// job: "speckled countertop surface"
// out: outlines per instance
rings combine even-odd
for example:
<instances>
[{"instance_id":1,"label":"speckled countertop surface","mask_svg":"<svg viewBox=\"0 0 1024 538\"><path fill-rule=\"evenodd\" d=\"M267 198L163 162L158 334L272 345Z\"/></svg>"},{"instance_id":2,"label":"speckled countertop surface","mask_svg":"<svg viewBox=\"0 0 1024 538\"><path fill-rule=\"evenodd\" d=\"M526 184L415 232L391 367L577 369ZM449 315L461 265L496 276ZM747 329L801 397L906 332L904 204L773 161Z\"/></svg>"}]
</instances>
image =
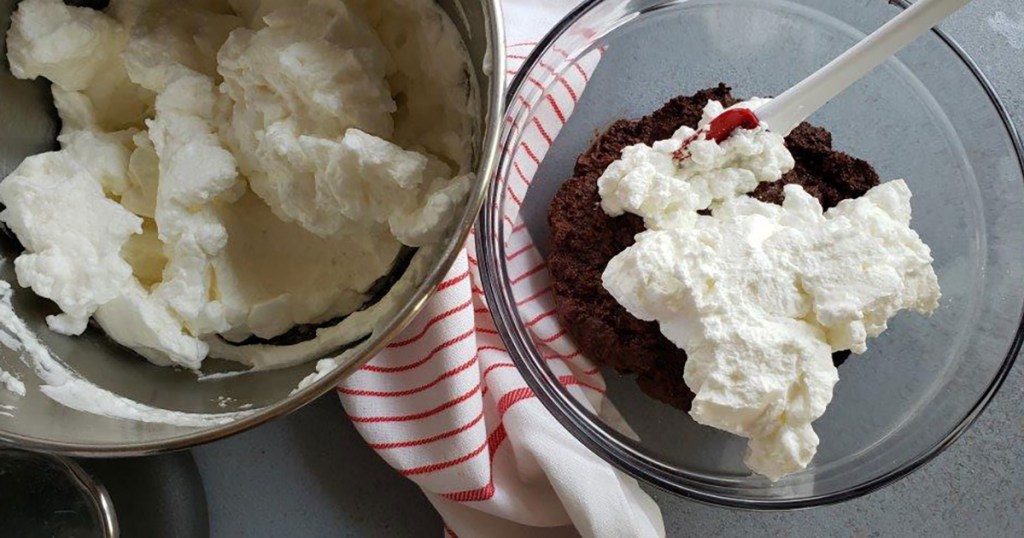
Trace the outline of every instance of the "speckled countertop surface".
<instances>
[{"instance_id":1,"label":"speckled countertop surface","mask_svg":"<svg viewBox=\"0 0 1024 538\"><path fill-rule=\"evenodd\" d=\"M336 396L328 395L302 411L253 431L192 451L203 476L209 507L211 537L262 536L407 537L440 536L442 524L418 490L396 473L366 447L343 415ZM678 499L658 491L651 491L662 507L669 536L1024 536L1024 365L1018 363L993 403L962 438L938 458L902 481L868 496L836 506L789 513L749 513L716 508ZM945 30L973 56L1002 98L1018 127L1024 126L1024 0L977 0L944 24Z\"/></svg>"}]
</instances>

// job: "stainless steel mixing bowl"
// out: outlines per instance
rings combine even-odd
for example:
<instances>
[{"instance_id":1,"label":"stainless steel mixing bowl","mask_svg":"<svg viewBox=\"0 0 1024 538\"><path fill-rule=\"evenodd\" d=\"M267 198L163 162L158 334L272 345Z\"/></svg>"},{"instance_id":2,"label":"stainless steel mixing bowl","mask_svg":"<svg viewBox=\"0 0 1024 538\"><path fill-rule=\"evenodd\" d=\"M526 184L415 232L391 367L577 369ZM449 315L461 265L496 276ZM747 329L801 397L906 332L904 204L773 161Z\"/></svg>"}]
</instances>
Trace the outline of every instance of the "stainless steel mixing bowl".
<instances>
[{"instance_id":1,"label":"stainless steel mixing bowl","mask_svg":"<svg viewBox=\"0 0 1024 538\"><path fill-rule=\"evenodd\" d=\"M0 388L0 423L0 442L26 448L83 456L136 455L185 448L237 433L292 411L322 395L374 355L417 314L449 268L473 224L495 165L500 124L503 117L505 79L503 26L498 0L437 0L459 30L469 52L479 87L481 110L474 151L478 180L456 225L443 247L435 251L423 282L400 297L399 306L377 326L370 337L345 356L339 365L314 383L295 391L300 381L313 372L315 362L284 369L197 382L195 373L156 367L106 338L100 330L91 327L83 336L68 338L47 330L43 316L54 312L54 306L15 285L13 301L16 310L54 355L91 383L152 407L185 412L220 414L237 410L257 410L249 415L227 424L205 427L190 427L114 419L76 411L60 405L40 392L38 376L21 362L17 352L0 345L0 367L24 381L28 392L23 398ZM53 149L58 125L47 83L15 80L4 59L0 73L0 178L7 176L26 156ZM0 278L16 283L12 262L21 250L13 236L3 232L0 236ZM16 0L0 0L0 31L6 32ZM6 58L6 47L0 44L0 56Z\"/></svg>"}]
</instances>

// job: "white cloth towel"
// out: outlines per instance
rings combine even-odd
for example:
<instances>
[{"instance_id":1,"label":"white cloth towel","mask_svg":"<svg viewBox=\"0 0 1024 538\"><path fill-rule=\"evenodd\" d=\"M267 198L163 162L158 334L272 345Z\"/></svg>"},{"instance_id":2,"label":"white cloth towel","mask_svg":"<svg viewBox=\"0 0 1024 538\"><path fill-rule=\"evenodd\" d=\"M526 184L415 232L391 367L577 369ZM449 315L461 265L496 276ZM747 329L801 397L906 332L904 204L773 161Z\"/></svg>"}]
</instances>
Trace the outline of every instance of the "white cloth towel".
<instances>
[{"instance_id":1,"label":"white cloth towel","mask_svg":"<svg viewBox=\"0 0 1024 538\"><path fill-rule=\"evenodd\" d=\"M659 508L633 479L614 469L573 438L534 396L515 367L496 331L482 293L472 235L466 248L420 316L387 349L338 387L345 409L367 442L395 469L418 484L446 522L446 536L499 538L527 536L534 538L583 535L589 537L664 537L664 529ZM579 353L556 321L547 270L528 233L515 217L510 215L509 269L522 300L520 311L540 341L545 342L552 367L569 390L597 413L616 416L604 397L604 383L597 369ZM521 198L552 138L570 114L598 60L598 55L582 58L535 113L535 121L523 127L529 158L516 159L517 179L508 181L511 196ZM504 0L510 74L515 72L540 38L577 3L572 0Z\"/></svg>"}]
</instances>

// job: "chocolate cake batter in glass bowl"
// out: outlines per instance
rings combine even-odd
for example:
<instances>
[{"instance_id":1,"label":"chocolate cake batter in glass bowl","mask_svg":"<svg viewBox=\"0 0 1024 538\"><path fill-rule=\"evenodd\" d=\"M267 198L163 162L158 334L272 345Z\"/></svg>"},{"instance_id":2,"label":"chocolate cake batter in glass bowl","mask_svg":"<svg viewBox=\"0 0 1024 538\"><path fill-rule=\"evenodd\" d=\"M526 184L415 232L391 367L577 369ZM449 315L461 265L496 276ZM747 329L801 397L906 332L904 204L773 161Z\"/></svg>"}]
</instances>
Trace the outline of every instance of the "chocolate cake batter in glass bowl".
<instances>
[{"instance_id":1,"label":"chocolate cake batter in glass bowl","mask_svg":"<svg viewBox=\"0 0 1024 538\"><path fill-rule=\"evenodd\" d=\"M640 388L651 397L684 410L688 409L694 394L682 382L686 353L663 336L656 322L641 321L629 314L604 288L601 276L610 259L634 243L634 236L645 230L642 217L630 214L610 218L600 206L597 180L608 166L619 158L624 147L640 143L649 145L668 138L683 125L695 127L709 98L731 107L738 102L725 83L690 95L676 97L655 112L637 120L619 120L598 136L577 161L573 177L563 184L552 200L549 216L551 239L548 262L553 282L558 315L585 355L596 363L614 368L621 373L635 374ZM796 160L796 167L778 181L762 184L750 195L761 201L782 205L784 184L797 183L818 200L826 211L843 200L859 197L879 183L879 177L870 164L833 148L831 134L827 130L804 123L787 136L786 145ZM837 366L847 359L849 351L834 353L833 361Z\"/></svg>"}]
</instances>

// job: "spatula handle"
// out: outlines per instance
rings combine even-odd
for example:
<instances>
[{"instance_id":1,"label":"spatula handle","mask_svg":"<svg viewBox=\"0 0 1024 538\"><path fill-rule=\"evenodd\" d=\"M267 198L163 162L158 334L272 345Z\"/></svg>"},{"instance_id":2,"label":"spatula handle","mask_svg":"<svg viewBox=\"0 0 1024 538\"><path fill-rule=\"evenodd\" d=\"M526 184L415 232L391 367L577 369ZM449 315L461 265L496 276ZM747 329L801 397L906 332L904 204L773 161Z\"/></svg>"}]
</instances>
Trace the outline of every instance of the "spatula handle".
<instances>
[{"instance_id":1,"label":"spatula handle","mask_svg":"<svg viewBox=\"0 0 1024 538\"><path fill-rule=\"evenodd\" d=\"M772 130L781 134L787 134L827 102L942 20L972 0L919 0L918 1L828 64L803 80L757 110L757 117Z\"/></svg>"}]
</instances>

